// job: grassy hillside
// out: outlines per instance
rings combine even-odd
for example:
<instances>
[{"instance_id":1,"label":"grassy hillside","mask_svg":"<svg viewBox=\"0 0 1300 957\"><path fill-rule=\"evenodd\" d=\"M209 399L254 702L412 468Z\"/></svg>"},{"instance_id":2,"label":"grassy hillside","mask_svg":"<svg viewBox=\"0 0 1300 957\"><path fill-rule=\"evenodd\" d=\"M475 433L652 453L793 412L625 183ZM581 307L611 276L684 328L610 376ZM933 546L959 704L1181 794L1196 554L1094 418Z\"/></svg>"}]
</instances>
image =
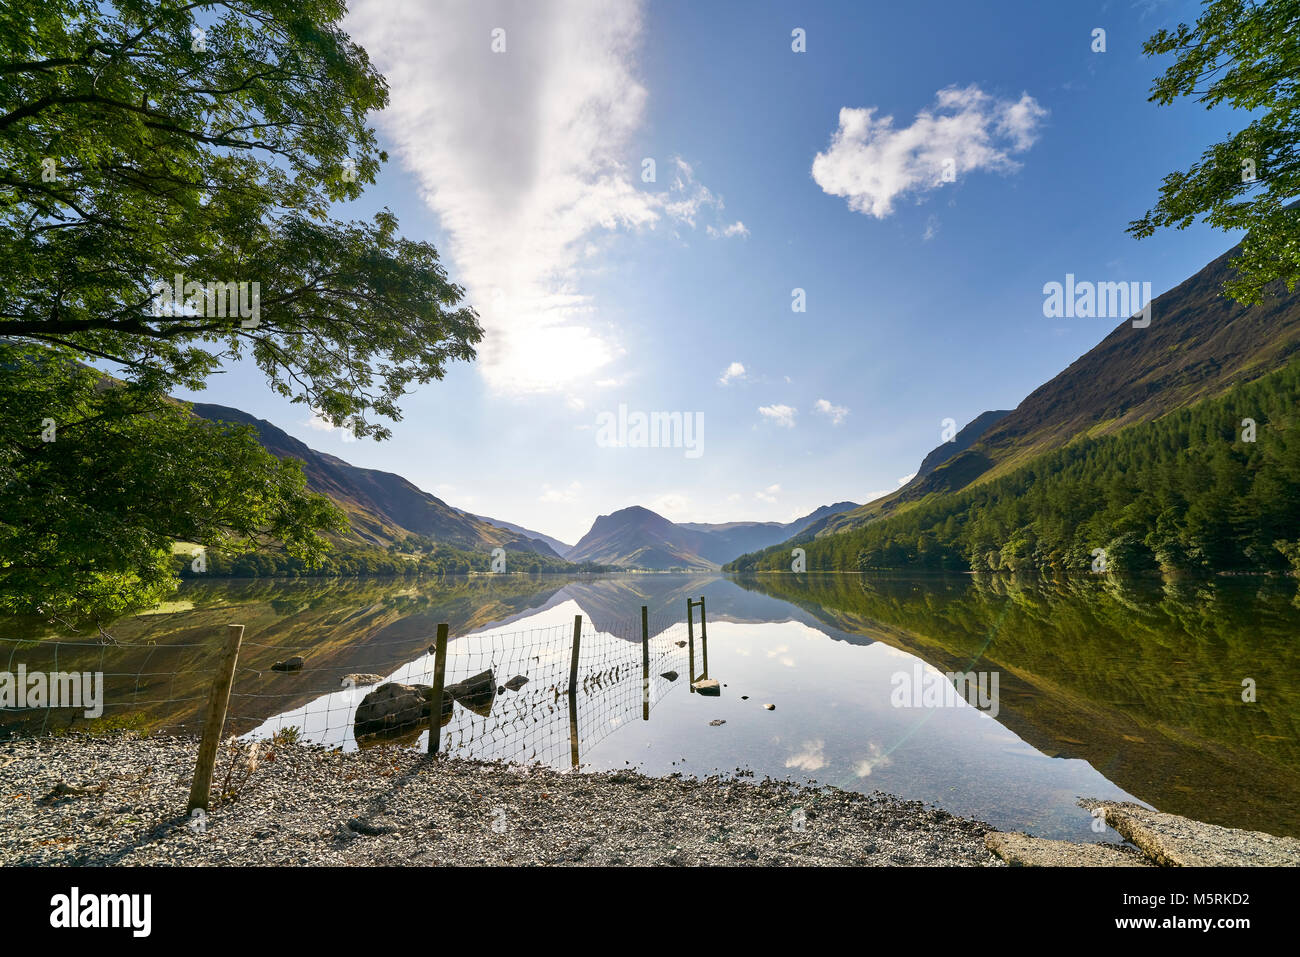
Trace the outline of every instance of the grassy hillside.
<instances>
[{"instance_id":1,"label":"grassy hillside","mask_svg":"<svg viewBox=\"0 0 1300 957\"><path fill-rule=\"evenodd\" d=\"M1083 571L1093 568L1103 548L1106 570L1280 570L1300 564L1300 359L1279 370L1162 417L1099 436L1086 435L999 476L950 494L931 494L890 517L805 543L809 571L915 567L938 569ZM783 545L732 562L729 570L789 570L791 550Z\"/></svg>"},{"instance_id":2,"label":"grassy hillside","mask_svg":"<svg viewBox=\"0 0 1300 957\"><path fill-rule=\"evenodd\" d=\"M193 411L206 419L252 425L262 446L278 457L301 460L310 490L329 496L347 515L352 531L341 539L345 544L387 547L413 536L464 551L488 553L498 546L510 551L534 553L554 559L559 558L546 543L492 524L451 506L394 473L358 467L329 454L318 452L266 421L232 408L195 402Z\"/></svg>"},{"instance_id":3,"label":"grassy hillside","mask_svg":"<svg viewBox=\"0 0 1300 957\"><path fill-rule=\"evenodd\" d=\"M1055 378L1030 394L1015 410L992 425L973 446L918 477L897 492L827 521L818 531L822 536L854 528L900 511L931 494L956 491L1009 474L1037 457L1083 437L1101 437L1217 395L1287 364L1300 348L1300 296L1282 291L1260 305L1247 308L1222 296L1222 286L1233 274L1227 262L1240 251L1235 247L1153 302L1150 326L1137 329L1127 320Z\"/></svg>"}]
</instances>

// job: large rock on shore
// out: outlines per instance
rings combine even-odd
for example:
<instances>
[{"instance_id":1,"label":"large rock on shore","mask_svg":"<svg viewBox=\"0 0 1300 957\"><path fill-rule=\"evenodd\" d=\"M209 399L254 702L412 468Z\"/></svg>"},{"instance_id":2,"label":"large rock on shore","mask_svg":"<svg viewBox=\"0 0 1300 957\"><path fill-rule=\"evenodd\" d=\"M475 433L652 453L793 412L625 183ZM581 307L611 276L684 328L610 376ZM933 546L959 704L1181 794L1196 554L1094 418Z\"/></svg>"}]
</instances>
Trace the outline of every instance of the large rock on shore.
<instances>
[{"instance_id":1,"label":"large rock on shore","mask_svg":"<svg viewBox=\"0 0 1300 957\"><path fill-rule=\"evenodd\" d=\"M1012 866L1063 867L1147 867L1154 866L1134 849L1112 844L1096 843L1083 844L1066 841L1037 838L1018 832L991 832L985 836L985 846L993 853Z\"/></svg>"},{"instance_id":2,"label":"large rock on shore","mask_svg":"<svg viewBox=\"0 0 1300 957\"><path fill-rule=\"evenodd\" d=\"M1077 803L1090 811L1101 807L1107 824L1140 849L1147 857L1160 866L1300 866L1300 840L1254 831L1239 830L1196 821L1176 815L1158 812L1127 802L1113 802L1084 798Z\"/></svg>"}]
</instances>

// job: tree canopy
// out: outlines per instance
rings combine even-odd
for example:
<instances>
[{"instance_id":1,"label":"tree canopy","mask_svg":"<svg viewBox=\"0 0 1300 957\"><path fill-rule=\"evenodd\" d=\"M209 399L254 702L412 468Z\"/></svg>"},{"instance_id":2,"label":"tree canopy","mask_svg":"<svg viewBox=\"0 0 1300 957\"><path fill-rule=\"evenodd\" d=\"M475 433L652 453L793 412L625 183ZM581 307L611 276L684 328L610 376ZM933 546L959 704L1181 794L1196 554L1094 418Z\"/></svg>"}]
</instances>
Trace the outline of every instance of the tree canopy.
<instances>
[{"instance_id":1,"label":"tree canopy","mask_svg":"<svg viewBox=\"0 0 1300 957\"><path fill-rule=\"evenodd\" d=\"M1300 190L1300 0L1208 0L1195 24L1159 31L1143 45L1147 56L1174 55L1176 59L1154 83L1150 99L1164 106L1188 97L1211 108L1225 103L1253 114L1251 121L1236 133L1206 149L1197 163L1165 176L1156 205L1128 228L1130 233L1142 239L1165 227L1185 228L1199 217L1219 229L1249 231L1233 261L1239 276L1225 283L1225 293L1244 304L1258 303L1271 283L1280 281L1292 292L1300 280L1300 210L1294 204Z\"/></svg>"},{"instance_id":2,"label":"tree canopy","mask_svg":"<svg viewBox=\"0 0 1300 957\"><path fill-rule=\"evenodd\" d=\"M388 102L385 81L337 25L345 10L338 0L260 0L243 3L49 0L5 9L0 19L0 334L122 364L128 379L147 369L162 373L166 382L197 389L224 360L251 356L278 393L309 405L333 424L385 438L406 387L442 377L448 361L472 359L483 331L430 244L401 239L391 212L348 224L330 219L330 202L357 198L385 160L365 119ZM257 315L233 314L225 287L243 285L243 301L251 306L256 282ZM182 277L174 305L155 287Z\"/></svg>"},{"instance_id":3,"label":"tree canopy","mask_svg":"<svg viewBox=\"0 0 1300 957\"><path fill-rule=\"evenodd\" d=\"M483 330L430 244L403 238L390 210L353 222L332 215L373 181L385 159L366 117L387 105L386 82L339 26L346 9L340 0L250 0L246 2L44 0L0 7L0 609L101 621L157 599L176 582L173 542L236 556L275 543L304 568L321 567L328 533L345 522L326 498L308 493L300 469L265 452L250 430L204 423L168 396L176 388L202 389L211 374L240 357L255 362L273 391L362 436L386 439L410 388L443 377L449 362L472 360Z\"/></svg>"}]
</instances>

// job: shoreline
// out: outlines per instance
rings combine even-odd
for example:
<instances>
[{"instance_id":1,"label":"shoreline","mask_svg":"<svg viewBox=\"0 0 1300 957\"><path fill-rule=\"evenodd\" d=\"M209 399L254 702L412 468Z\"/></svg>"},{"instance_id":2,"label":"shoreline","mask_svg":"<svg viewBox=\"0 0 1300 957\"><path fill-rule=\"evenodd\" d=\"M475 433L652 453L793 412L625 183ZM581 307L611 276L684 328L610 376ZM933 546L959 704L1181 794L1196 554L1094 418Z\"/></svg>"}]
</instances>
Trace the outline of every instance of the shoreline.
<instances>
[{"instance_id":1,"label":"shoreline","mask_svg":"<svg viewBox=\"0 0 1300 957\"><path fill-rule=\"evenodd\" d=\"M214 804L201 829L184 815L197 745L196 738L114 735L10 740L0 744L0 866L231 865L235 866L440 865L1003 866L984 844L992 826L878 792L867 794L737 774L704 778L648 776L634 771L578 772L441 757L434 760L412 749L377 748L347 753L281 742L263 746L250 771L246 745L233 760L224 746L213 779ZM234 799L216 799L231 767L235 782L247 775Z\"/></svg>"}]
</instances>

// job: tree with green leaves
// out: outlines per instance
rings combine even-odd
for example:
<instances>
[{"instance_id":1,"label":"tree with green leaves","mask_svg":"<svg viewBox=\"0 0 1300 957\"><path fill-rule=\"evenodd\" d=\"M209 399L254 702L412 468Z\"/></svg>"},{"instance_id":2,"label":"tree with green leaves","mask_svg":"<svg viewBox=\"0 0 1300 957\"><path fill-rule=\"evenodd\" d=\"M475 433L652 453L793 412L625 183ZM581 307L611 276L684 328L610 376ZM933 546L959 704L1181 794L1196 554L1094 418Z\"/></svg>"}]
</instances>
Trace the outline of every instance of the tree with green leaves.
<instances>
[{"instance_id":1,"label":"tree with green leaves","mask_svg":"<svg viewBox=\"0 0 1300 957\"><path fill-rule=\"evenodd\" d=\"M401 238L392 212L349 222L332 218L333 204L357 198L385 160L366 115L387 105L386 82L339 26L346 9L340 0L252 0L245 2L126 0L22 0L0 8L0 370L0 469L0 600L11 610L42 608L98 617L156 596L166 583L159 552L168 537L238 551L270 538L313 562L337 517L259 447L249 432L199 426L166 395L177 386L197 390L225 363L251 358L274 391L361 437L387 438L405 392L443 376L448 362L472 360L483 330L430 244ZM90 389L84 362L114 373ZM45 421L54 421L59 439L40 441ZM160 500L144 479L158 469ZM59 519L40 541L41 516Z\"/></svg>"},{"instance_id":2,"label":"tree with green leaves","mask_svg":"<svg viewBox=\"0 0 1300 957\"><path fill-rule=\"evenodd\" d=\"M174 545L183 542L185 562L204 569L208 551L238 553L274 542L309 565L319 561L328 545L321 532L345 528L344 514L325 497L308 493L299 461L278 459L258 444L250 427L210 422L196 416L148 383L120 383L53 353L41 356L0 344L0 406L5 412L0 460L0 612L38 614L50 619L107 621L137 606L158 601L175 586Z\"/></svg>"},{"instance_id":3,"label":"tree with green leaves","mask_svg":"<svg viewBox=\"0 0 1300 957\"><path fill-rule=\"evenodd\" d=\"M1239 275L1224 284L1226 294L1246 305L1260 302L1268 285L1280 281L1292 292L1300 280L1300 208L1293 205L1300 193L1300 0L1208 0L1194 26L1180 24L1175 30L1160 30L1144 44L1147 56L1175 55L1175 62L1155 81L1150 100L1166 106L1181 98L1192 98L1210 108L1223 104L1252 113L1250 122L1226 139L1209 147L1189 169L1168 174L1162 183L1159 201L1144 217L1131 223L1128 232L1142 239L1165 227L1185 228L1198 218L1222 230L1248 230L1233 264Z\"/></svg>"},{"instance_id":4,"label":"tree with green leaves","mask_svg":"<svg viewBox=\"0 0 1300 957\"><path fill-rule=\"evenodd\" d=\"M388 436L380 420L400 417L397 401L409 385L443 377L446 362L472 359L482 331L460 288L448 280L432 245L402 239L391 212L350 224L330 219L330 203L358 197L384 160L365 115L387 105L386 83L337 25L346 10L339 0L257 0L252 3L43 0L6 6L0 23L0 335L121 364L128 379L143 369L162 371L168 382L197 389L222 362L248 355L265 373L272 388L360 435ZM259 284L258 316L236 316L206 295L210 284ZM175 298L160 297L155 283L183 280Z\"/></svg>"}]
</instances>

